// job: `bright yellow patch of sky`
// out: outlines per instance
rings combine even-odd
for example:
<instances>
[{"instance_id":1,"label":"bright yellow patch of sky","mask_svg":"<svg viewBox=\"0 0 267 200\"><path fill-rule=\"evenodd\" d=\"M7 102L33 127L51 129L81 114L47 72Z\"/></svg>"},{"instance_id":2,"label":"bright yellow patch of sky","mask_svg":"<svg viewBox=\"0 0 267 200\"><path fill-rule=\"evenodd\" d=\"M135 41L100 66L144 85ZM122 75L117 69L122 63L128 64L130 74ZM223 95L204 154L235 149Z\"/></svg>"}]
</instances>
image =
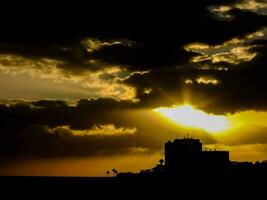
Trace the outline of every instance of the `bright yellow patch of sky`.
<instances>
[{"instance_id":1,"label":"bright yellow patch of sky","mask_svg":"<svg viewBox=\"0 0 267 200\"><path fill-rule=\"evenodd\" d=\"M267 116L267 112L250 110L231 114L221 115L216 115L207 113L201 110L195 108L191 105L178 105L180 106L168 107L164 107L158 108L154 110L163 117L177 124L177 125L181 125L186 128L196 128L204 130L209 133L213 134L222 133L226 133L237 129L246 126L250 126L267 127L266 124Z\"/></svg>"},{"instance_id":2,"label":"bright yellow patch of sky","mask_svg":"<svg viewBox=\"0 0 267 200\"><path fill-rule=\"evenodd\" d=\"M193 106L189 105L185 105L181 106L178 106L170 108L159 108L155 109L155 111L166 117L170 119L178 124L189 127L198 128L203 129L209 132L215 132L222 131L226 130L230 128L230 123L226 116L218 115L214 115L208 114L203 111L194 108Z\"/></svg>"}]
</instances>

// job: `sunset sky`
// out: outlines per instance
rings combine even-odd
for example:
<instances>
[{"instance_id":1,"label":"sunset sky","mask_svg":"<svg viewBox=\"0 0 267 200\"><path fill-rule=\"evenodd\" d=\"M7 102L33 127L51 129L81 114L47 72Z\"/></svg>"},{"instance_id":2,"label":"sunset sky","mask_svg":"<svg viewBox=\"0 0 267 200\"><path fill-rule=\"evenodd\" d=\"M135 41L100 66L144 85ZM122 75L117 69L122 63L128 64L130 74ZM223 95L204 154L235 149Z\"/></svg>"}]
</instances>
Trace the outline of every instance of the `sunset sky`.
<instances>
[{"instance_id":1,"label":"sunset sky","mask_svg":"<svg viewBox=\"0 0 267 200\"><path fill-rule=\"evenodd\" d=\"M163 7L159 9L145 8L140 5L129 10L110 7L104 8L100 6L69 6L67 10L49 6L45 9L28 10L7 8L1 15L0 50L0 175L42 175L73 176L105 176L106 171L115 168L119 171L137 171L154 166L163 155L163 148L166 141L187 135L201 139L207 149L224 149L230 151L231 160L248 161L267 160L267 36L267 0L181 0L171 9ZM15 12L18 17L10 18Z\"/></svg>"}]
</instances>

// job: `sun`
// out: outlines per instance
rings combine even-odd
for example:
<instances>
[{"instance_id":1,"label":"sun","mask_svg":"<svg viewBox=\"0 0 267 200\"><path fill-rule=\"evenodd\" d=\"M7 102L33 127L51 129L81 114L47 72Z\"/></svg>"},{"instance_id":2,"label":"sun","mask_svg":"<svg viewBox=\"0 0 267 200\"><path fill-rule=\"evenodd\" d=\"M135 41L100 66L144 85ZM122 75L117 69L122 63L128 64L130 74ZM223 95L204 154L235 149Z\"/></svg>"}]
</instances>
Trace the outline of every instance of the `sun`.
<instances>
[{"instance_id":1,"label":"sun","mask_svg":"<svg viewBox=\"0 0 267 200\"><path fill-rule=\"evenodd\" d=\"M224 131L230 128L230 123L226 116L220 115L213 115L197 109L190 105L183 105L181 106L177 106L169 108L167 107L163 107L155 109L153 110L159 113L163 116L171 120L177 124L182 125L187 127L198 128L199 128L211 133Z\"/></svg>"}]
</instances>

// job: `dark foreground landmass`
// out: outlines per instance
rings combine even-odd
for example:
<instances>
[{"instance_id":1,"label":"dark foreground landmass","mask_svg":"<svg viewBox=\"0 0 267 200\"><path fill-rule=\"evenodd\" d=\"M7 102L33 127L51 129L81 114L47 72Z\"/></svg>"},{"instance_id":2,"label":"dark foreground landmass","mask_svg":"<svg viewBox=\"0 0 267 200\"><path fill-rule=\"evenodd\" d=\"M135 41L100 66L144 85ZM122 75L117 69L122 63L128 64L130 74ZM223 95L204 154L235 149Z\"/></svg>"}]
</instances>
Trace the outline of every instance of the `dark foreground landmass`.
<instances>
[{"instance_id":1,"label":"dark foreground landmass","mask_svg":"<svg viewBox=\"0 0 267 200\"><path fill-rule=\"evenodd\" d=\"M161 196L170 197L174 195L178 197L180 196L195 197L195 196L208 198L213 197L212 199L216 200L220 197L225 197L230 198L232 195L241 196L251 195L255 197L258 195L266 196L267 186L267 175L248 175L242 174L236 175L222 174L218 175L214 174L209 176L188 176L172 177L163 175L141 177L143 176L113 177L16 177L4 176L0 177L1 189L1 193L6 195L33 196L39 195L41 197L55 195L59 195L62 197L67 197L72 194L76 194L76 197L85 195L89 197L95 196L100 197L108 196L109 197L124 197L125 200L133 197L138 198L144 196L156 197Z\"/></svg>"}]
</instances>

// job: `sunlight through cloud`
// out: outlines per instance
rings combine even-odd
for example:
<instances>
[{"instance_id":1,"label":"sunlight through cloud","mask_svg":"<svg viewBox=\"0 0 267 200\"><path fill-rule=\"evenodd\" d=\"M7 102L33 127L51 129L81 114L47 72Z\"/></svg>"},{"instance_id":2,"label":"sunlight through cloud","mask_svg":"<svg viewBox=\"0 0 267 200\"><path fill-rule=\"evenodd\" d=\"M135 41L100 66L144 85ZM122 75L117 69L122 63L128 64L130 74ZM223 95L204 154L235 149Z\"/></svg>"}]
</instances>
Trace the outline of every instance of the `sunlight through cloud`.
<instances>
[{"instance_id":1,"label":"sunlight through cloud","mask_svg":"<svg viewBox=\"0 0 267 200\"><path fill-rule=\"evenodd\" d=\"M155 109L155 111L159 113L163 116L167 118L180 125L186 126L187 127L198 128L203 129L208 132L219 132L224 131L230 128L230 123L227 118L226 116L220 115L216 115L208 114L200 110L195 109L195 108L190 105L184 105L182 106L178 106L169 108L165 107L163 107Z\"/></svg>"}]
</instances>

